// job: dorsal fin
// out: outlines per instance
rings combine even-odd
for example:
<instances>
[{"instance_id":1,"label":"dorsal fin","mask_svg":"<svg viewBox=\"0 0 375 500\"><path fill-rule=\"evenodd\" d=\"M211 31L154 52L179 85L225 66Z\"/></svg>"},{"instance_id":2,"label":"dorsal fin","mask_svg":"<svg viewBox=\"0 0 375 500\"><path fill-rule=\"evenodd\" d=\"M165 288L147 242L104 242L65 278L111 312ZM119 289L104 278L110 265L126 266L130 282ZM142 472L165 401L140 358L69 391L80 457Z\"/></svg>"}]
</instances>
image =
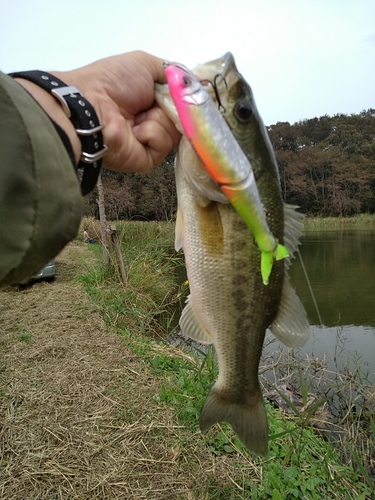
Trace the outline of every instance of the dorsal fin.
<instances>
[{"instance_id":1,"label":"dorsal fin","mask_svg":"<svg viewBox=\"0 0 375 500\"><path fill-rule=\"evenodd\" d=\"M300 244L300 240L302 233L302 229L303 225L302 220L303 214L297 211L298 206L289 204L284 204L284 243L289 253L289 257L285 260L286 264L286 269L290 268L291 263L291 259L293 259L296 252Z\"/></svg>"}]
</instances>

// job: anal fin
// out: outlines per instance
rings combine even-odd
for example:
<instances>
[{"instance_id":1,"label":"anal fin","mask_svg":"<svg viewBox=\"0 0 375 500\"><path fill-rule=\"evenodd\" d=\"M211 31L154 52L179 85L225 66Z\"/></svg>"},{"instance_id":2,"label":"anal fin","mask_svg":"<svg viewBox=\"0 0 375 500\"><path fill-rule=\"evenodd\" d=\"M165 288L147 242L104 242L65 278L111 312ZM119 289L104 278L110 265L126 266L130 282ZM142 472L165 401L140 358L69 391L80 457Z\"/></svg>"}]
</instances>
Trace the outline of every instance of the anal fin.
<instances>
[{"instance_id":1,"label":"anal fin","mask_svg":"<svg viewBox=\"0 0 375 500\"><path fill-rule=\"evenodd\" d=\"M199 319L192 305L189 294L186 305L182 312L179 322L182 331L185 335L198 342L205 344L212 344L213 341L211 336L202 324Z\"/></svg>"}]
</instances>

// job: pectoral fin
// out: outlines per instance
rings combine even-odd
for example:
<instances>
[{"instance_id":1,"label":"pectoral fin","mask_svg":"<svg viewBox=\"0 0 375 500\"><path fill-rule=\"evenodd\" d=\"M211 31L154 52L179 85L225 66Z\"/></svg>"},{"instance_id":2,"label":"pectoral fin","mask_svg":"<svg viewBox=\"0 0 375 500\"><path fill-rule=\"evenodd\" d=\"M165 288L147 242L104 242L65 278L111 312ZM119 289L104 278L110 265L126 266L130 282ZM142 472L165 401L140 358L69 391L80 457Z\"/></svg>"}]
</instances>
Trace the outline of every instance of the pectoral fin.
<instances>
[{"instance_id":1,"label":"pectoral fin","mask_svg":"<svg viewBox=\"0 0 375 500\"><path fill-rule=\"evenodd\" d=\"M189 294L186 305L182 312L179 323L182 331L185 335L198 342L205 344L212 344L213 340L208 332L204 327L200 321L192 305Z\"/></svg>"},{"instance_id":2,"label":"pectoral fin","mask_svg":"<svg viewBox=\"0 0 375 500\"><path fill-rule=\"evenodd\" d=\"M271 332L282 342L289 347L301 347L305 344L309 337L309 323L306 312L304 307L291 285L288 279L285 279L282 295L279 307L279 311L277 316L270 328Z\"/></svg>"}]
</instances>

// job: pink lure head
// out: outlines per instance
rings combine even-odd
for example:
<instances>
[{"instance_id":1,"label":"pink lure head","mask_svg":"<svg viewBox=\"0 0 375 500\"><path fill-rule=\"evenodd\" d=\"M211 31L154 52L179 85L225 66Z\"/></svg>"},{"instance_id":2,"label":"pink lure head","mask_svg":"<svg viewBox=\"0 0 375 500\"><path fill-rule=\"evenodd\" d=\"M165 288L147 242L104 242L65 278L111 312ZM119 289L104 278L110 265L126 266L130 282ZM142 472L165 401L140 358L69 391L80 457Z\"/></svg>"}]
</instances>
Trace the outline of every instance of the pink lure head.
<instances>
[{"instance_id":1,"label":"pink lure head","mask_svg":"<svg viewBox=\"0 0 375 500\"><path fill-rule=\"evenodd\" d=\"M190 70L180 64L172 63L165 68L165 72L170 93L177 110L182 126L187 136L189 137L192 125L190 117L190 106L200 106L210 98L200 83Z\"/></svg>"},{"instance_id":2,"label":"pink lure head","mask_svg":"<svg viewBox=\"0 0 375 500\"><path fill-rule=\"evenodd\" d=\"M165 68L165 72L168 84L169 89L172 97L175 103L182 100L189 101L189 96L196 92L200 89L200 84L192 72L188 70L184 65L172 63Z\"/></svg>"}]
</instances>

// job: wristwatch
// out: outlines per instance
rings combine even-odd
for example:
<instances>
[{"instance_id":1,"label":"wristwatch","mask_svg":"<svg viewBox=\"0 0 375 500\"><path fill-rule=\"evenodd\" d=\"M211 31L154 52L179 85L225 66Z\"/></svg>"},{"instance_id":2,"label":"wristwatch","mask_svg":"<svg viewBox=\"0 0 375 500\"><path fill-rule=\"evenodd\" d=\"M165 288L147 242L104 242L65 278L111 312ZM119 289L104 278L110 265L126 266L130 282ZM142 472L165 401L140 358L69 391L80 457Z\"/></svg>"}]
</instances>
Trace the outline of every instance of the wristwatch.
<instances>
[{"instance_id":1,"label":"wristwatch","mask_svg":"<svg viewBox=\"0 0 375 500\"><path fill-rule=\"evenodd\" d=\"M103 136L102 131L105 126L100 124L96 113L93 107L82 95L78 89L73 86L69 86L51 74L40 70L35 70L31 71L9 73L9 76L28 80L44 89L56 98L60 103L66 115L71 121L81 141L82 149L80 160L76 169L83 168L83 173L81 184L81 191L83 195L87 194L94 189L101 169L102 159L106 153L108 148L103 143Z\"/></svg>"}]
</instances>

